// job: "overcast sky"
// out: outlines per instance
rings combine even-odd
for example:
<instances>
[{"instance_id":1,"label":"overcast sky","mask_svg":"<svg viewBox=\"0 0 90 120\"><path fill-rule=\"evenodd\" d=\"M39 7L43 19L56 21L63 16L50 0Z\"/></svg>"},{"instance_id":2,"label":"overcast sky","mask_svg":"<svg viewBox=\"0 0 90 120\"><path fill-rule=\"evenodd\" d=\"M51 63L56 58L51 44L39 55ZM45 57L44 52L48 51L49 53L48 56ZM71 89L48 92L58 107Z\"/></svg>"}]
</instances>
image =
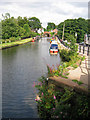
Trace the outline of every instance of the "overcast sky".
<instances>
[{"instance_id":1,"label":"overcast sky","mask_svg":"<svg viewBox=\"0 0 90 120\"><path fill-rule=\"evenodd\" d=\"M57 25L61 22L62 22L67 19L77 18L82 17L86 19L88 18L88 1L90 0L63 0L63 3L62 0L4 0L0 0L0 17L2 16L2 12L4 14L8 12L9 14L10 12L10 15L15 17L16 19L19 16L23 17L27 17L27 18L31 17L35 17L39 18L41 22L43 27L47 27L46 26L48 22L53 22Z\"/></svg>"}]
</instances>

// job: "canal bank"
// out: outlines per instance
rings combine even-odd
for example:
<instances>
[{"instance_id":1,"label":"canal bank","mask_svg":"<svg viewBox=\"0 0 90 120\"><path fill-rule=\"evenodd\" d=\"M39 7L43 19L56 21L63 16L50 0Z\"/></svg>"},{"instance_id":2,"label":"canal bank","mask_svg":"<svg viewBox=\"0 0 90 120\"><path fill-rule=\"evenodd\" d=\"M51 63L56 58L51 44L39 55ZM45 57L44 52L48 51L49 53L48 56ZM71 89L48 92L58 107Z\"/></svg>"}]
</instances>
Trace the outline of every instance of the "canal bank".
<instances>
[{"instance_id":1,"label":"canal bank","mask_svg":"<svg viewBox=\"0 0 90 120\"><path fill-rule=\"evenodd\" d=\"M75 64L74 62L74 65L73 64L72 62L71 66L67 66L69 67L65 69L69 70L68 71L67 79L62 77L63 76L60 76L56 77L58 76L51 77L49 78L50 82L51 80L54 81L55 85L57 83L58 86L63 87L61 86L65 87L68 86L66 87L71 87L71 89L73 88L76 92L80 93L82 92L89 95L90 91L89 74L90 76L89 70L90 66L89 62L90 58L90 56L87 56L87 54L83 54L85 55L81 54L80 52L79 56L80 56L82 60L83 56L85 56L85 59L83 61L79 59ZM71 50L69 49L62 44L61 43L58 39L57 37L56 41L58 42L59 50L59 51L63 49L68 50L66 51ZM75 66L75 69L74 67L72 66ZM58 67L57 69L59 69ZM79 84L80 82L80 86Z\"/></svg>"},{"instance_id":2,"label":"canal bank","mask_svg":"<svg viewBox=\"0 0 90 120\"><path fill-rule=\"evenodd\" d=\"M32 41L32 38L26 38L28 39L24 39L19 41L7 43L0 44L0 49L4 49L12 47L17 46L24 44L25 44Z\"/></svg>"},{"instance_id":3,"label":"canal bank","mask_svg":"<svg viewBox=\"0 0 90 120\"><path fill-rule=\"evenodd\" d=\"M66 72L68 71L65 71L67 67L65 67L65 63L58 66L56 70L55 67L53 67L47 66L48 70L48 78L44 77L41 77L39 80L39 84L36 84L35 86L38 91L39 91L35 99L38 106L39 115L41 118L48 119L67 119L71 120L76 119L74 120L81 119L88 119L89 117L90 109L89 111L88 101L90 101L90 97L88 89L88 84L86 84L88 72L84 70L88 67L83 66L83 61L86 66L86 61L87 59L80 59L83 57L80 57L80 58L77 62L73 61L76 63L74 64L79 66L73 66L75 67L75 69L69 65L68 68L69 74L70 75L65 76L65 72L63 75L63 71ZM86 75L83 82L78 79L79 78L80 78L82 71L81 71L77 68L80 67L85 71L82 72L87 72L83 75ZM77 76L77 81L76 79ZM65 68L64 70L64 66ZM53 77L50 77L51 76ZM86 83L83 83L84 82Z\"/></svg>"}]
</instances>

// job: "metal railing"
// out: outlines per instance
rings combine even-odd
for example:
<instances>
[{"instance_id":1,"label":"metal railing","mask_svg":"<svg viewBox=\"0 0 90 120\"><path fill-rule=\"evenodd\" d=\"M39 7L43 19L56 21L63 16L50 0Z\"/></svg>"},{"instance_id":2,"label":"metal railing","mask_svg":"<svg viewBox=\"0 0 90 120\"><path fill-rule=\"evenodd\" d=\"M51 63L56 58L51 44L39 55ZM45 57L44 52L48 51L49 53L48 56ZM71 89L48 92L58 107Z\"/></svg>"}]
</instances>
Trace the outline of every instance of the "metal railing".
<instances>
[{"instance_id":1,"label":"metal railing","mask_svg":"<svg viewBox=\"0 0 90 120\"><path fill-rule=\"evenodd\" d=\"M90 54L90 45L84 46L86 45L79 45L78 49L79 51L78 52L83 54L87 54L88 57ZM65 47L69 48L68 44L67 46L63 41L61 42ZM59 40L60 42L60 38L57 36Z\"/></svg>"},{"instance_id":2,"label":"metal railing","mask_svg":"<svg viewBox=\"0 0 90 120\"><path fill-rule=\"evenodd\" d=\"M90 46L88 45L89 46L82 45L84 46L80 45L79 44L79 48L78 48L80 53L87 54L88 57L90 53L89 54L90 50L89 52L90 48L89 50Z\"/></svg>"}]
</instances>

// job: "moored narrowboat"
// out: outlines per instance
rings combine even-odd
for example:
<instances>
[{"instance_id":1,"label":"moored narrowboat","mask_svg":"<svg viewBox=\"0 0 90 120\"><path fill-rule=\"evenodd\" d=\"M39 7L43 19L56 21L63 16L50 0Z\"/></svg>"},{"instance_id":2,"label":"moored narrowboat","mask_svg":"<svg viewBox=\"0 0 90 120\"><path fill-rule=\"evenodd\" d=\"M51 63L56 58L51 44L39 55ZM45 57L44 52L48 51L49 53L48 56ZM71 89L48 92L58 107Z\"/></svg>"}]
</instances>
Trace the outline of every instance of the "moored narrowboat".
<instances>
[{"instance_id":1,"label":"moored narrowboat","mask_svg":"<svg viewBox=\"0 0 90 120\"><path fill-rule=\"evenodd\" d=\"M52 43L50 45L50 49L49 50L50 54L58 54L58 45L56 41L52 41Z\"/></svg>"},{"instance_id":2,"label":"moored narrowboat","mask_svg":"<svg viewBox=\"0 0 90 120\"><path fill-rule=\"evenodd\" d=\"M36 38L37 37L33 37L31 42L35 42Z\"/></svg>"}]
</instances>

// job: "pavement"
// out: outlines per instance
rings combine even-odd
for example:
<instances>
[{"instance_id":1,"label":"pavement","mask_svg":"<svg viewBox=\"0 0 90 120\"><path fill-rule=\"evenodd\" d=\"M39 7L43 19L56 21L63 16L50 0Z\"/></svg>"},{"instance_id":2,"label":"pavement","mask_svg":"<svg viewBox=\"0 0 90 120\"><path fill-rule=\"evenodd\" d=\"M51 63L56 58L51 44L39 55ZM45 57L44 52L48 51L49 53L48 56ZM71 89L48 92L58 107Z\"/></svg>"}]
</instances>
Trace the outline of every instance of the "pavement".
<instances>
[{"instance_id":1,"label":"pavement","mask_svg":"<svg viewBox=\"0 0 90 120\"><path fill-rule=\"evenodd\" d=\"M79 80L77 81L82 81L85 85L89 86L90 85L89 82L90 68L90 61L89 63L90 59L90 56L85 56L86 58L83 62L82 60L82 64L80 66L73 70L69 70L69 73L68 78L73 80L74 79Z\"/></svg>"},{"instance_id":2,"label":"pavement","mask_svg":"<svg viewBox=\"0 0 90 120\"><path fill-rule=\"evenodd\" d=\"M69 72L68 79L72 80L75 79L79 81L81 81L85 84L84 85L88 86L89 90L90 88L90 79L89 81L90 77L90 50L89 53L88 57L87 55L87 50L86 49L88 48L85 48L85 51L83 55L83 46L81 47L81 51L80 53L78 49L78 53L82 56L85 56L85 60L83 61L82 62L80 66L75 69L70 69ZM62 48L67 49L63 44L59 43L59 48L64 49Z\"/></svg>"}]
</instances>

